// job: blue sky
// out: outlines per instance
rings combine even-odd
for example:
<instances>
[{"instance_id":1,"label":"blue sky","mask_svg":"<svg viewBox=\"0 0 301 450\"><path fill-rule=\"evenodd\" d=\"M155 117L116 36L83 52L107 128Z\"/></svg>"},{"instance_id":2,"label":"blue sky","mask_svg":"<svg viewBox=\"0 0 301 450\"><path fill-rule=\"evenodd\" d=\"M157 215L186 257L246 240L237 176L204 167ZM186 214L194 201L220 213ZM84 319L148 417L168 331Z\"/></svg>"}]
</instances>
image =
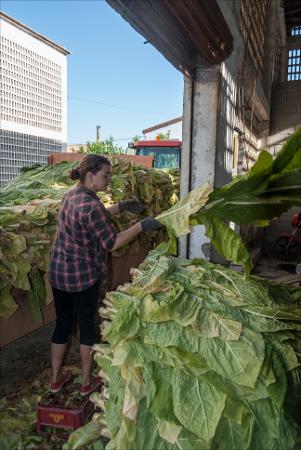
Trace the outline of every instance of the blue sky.
<instances>
[{"instance_id":1,"label":"blue sky","mask_svg":"<svg viewBox=\"0 0 301 450\"><path fill-rule=\"evenodd\" d=\"M133 135L141 134L141 130L160 122L182 115L183 77L151 44L144 44L145 39L140 35L103 0L49 0L17 0L1 0L1 10L42 34L67 48L71 53L68 57L68 96L114 105L110 106L68 98L68 143L77 143L95 140L96 125L101 125L101 139L112 135L119 144L125 146Z\"/></svg>"}]
</instances>

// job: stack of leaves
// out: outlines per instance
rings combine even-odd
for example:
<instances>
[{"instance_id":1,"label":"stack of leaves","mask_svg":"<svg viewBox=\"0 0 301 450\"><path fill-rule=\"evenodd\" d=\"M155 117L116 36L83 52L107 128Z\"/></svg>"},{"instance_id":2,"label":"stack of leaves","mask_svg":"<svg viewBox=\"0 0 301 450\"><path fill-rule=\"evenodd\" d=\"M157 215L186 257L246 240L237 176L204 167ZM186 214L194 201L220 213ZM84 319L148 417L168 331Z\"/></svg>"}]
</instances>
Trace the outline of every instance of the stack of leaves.
<instances>
[{"instance_id":1,"label":"stack of leaves","mask_svg":"<svg viewBox=\"0 0 301 450\"><path fill-rule=\"evenodd\" d=\"M52 294L47 278L47 272L52 244L55 236L58 211L61 199L66 192L75 186L75 182L68 177L68 171L77 166L78 162L65 162L55 165L23 169L20 175L1 190L0 211L0 315L7 318L17 310L20 294L19 290L28 292L26 303L34 320L42 321L42 307L52 301ZM106 207L111 206L124 199L135 198L141 201L146 207L148 214L158 214L171 206L177 199L171 176L165 171L135 167L132 162L112 158L112 180L107 193L100 192L99 196ZM131 254L138 252L140 245L150 248L156 243L162 241L165 237L163 232L149 234L142 234L128 246L113 254L119 257L127 252ZM112 218L117 232L127 229L142 218L134 214L128 213L123 213Z\"/></svg>"},{"instance_id":2,"label":"stack of leaves","mask_svg":"<svg viewBox=\"0 0 301 450\"><path fill-rule=\"evenodd\" d=\"M250 256L241 238L228 225L224 220L264 225L294 205L301 204L301 128L287 143L274 161L268 153L263 151L250 173L215 191L208 184L197 188L167 211L157 217L168 229L171 242L158 246L134 273L132 282L107 295L100 313L105 320L102 325L103 340L108 344L95 345L95 359L105 384L102 394L93 394L91 398L104 413L96 414L91 424L72 434L64 449L76 449L79 442L88 442L91 429L111 438L106 450L158 449L213 450L237 449L268 450L298 449L301 444L300 416L301 400L300 392L301 384L301 289L285 287L250 276ZM244 275L203 260L181 260L167 255L175 252L175 238L190 232L190 226L202 223L215 248L228 260L244 264L247 270Z\"/></svg>"},{"instance_id":3,"label":"stack of leaves","mask_svg":"<svg viewBox=\"0 0 301 450\"><path fill-rule=\"evenodd\" d=\"M90 399L104 411L94 417L94 423L76 433L78 438L87 438L92 428L99 429L102 434L111 438L105 450L152 450L156 449L215 450L235 449L254 450L285 450L301 448L300 410L301 406L301 310L297 303L301 301L301 289L281 286L255 277L245 280L242 274L204 260L183 260L167 256L154 249L134 273L132 282L107 295L100 313L106 321L102 324L104 344L95 345L95 359L105 384L102 393L94 393ZM71 435L67 449L77 448L75 437Z\"/></svg>"}]
</instances>

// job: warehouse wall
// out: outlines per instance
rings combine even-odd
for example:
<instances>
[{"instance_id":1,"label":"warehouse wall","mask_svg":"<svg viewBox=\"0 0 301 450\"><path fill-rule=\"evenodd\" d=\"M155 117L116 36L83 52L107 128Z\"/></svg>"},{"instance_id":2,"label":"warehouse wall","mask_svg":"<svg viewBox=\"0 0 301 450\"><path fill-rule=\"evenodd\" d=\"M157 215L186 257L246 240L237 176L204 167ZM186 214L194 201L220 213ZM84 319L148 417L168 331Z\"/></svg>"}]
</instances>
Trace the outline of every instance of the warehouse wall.
<instances>
[{"instance_id":1,"label":"warehouse wall","mask_svg":"<svg viewBox=\"0 0 301 450\"><path fill-rule=\"evenodd\" d=\"M294 127L294 128L301 125L301 81L285 81L283 82L273 83L272 93L271 114L271 140L275 134L281 133L285 130Z\"/></svg>"}]
</instances>

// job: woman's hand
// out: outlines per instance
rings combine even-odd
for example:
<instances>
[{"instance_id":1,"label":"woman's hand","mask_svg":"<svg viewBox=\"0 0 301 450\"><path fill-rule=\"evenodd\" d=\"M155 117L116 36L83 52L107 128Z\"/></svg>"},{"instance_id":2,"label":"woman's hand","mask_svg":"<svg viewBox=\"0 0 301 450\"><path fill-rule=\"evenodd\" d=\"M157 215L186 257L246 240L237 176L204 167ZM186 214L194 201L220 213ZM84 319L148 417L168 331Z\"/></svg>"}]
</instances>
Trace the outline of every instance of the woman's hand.
<instances>
[{"instance_id":1,"label":"woman's hand","mask_svg":"<svg viewBox=\"0 0 301 450\"><path fill-rule=\"evenodd\" d=\"M144 232L158 230L164 227L164 225L162 224L157 220L151 217L147 217L140 221L142 229Z\"/></svg>"}]
</instances>

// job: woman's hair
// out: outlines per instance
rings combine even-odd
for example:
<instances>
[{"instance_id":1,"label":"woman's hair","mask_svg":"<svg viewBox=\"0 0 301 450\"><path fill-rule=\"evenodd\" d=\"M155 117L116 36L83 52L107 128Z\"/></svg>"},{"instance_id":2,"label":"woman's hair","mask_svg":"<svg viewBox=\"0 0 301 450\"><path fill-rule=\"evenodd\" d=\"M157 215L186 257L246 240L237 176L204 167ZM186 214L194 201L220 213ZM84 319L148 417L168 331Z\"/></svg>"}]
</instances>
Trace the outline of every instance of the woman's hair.
<instances>
[{"instance_id":1,"label":"woman's hair","mask_svg":"<svg viewBox=\"0 0 301 450\"><path fill-rule=\"evenodd\" d=\"M84 182L87 172L91 172L95 174L105 165L111 165L109 160L103 156L95 154L89 154L84 157L77 168L73 169L69 172L69 176L73 181L78 179L82 182Z\"/></svg>"}]
</instances>

